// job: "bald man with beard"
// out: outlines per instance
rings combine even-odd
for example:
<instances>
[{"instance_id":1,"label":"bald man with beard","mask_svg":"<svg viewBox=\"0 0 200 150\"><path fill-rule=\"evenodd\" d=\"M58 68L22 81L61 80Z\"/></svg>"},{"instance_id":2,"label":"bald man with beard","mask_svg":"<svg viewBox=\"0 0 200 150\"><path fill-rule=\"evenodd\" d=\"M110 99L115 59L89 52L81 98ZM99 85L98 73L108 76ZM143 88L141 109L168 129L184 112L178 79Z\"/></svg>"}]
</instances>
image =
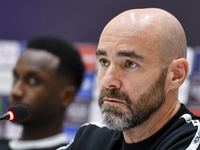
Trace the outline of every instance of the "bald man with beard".
<instances>
[{"instance_id":1,"label":"bald man with beard","mask_svg":"<svg viewBox=\"0 0 200 150\"><path fill-rule=\"evenodd\" d=\"M161 9L155 8L147 8L145 9L135 9L126 11L113 18L104 28L100 37L96 55L100 65L98 72L99 88L99 104L101 109L103 124L99 123L89 123L82 126L77 133L73 142L67 146L59 149L76 150L195 150L200 149L199 143L200 137L200 125L199 121L200 117L195 116L182 104L178 101L178 91L185 79L189 70L186 58L187 47L185 33L179 21L171 14Z\"/></svg>"}]
</instances>

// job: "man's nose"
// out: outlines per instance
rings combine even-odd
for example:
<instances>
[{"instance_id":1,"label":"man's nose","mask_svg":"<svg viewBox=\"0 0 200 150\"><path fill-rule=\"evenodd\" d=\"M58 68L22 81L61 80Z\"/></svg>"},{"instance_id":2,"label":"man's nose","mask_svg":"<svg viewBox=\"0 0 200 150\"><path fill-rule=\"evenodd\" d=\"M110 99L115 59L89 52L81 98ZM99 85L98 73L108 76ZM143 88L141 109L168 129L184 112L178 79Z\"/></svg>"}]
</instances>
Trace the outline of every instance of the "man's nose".
<instances>
[{"instance_id":1,"label":"man's nose","mask_svg":"<svg viewBox=\"0 0 200 150\"><path fill-rule=\"evenodd\" d=\"M102 82L103 82L103 86L106 88L111 89L115 88L118 89L121 87L120 72L121 72L120 69L119 69L115 66L114 65L110 65L106 71L106 73L104 74Z\"/></svg>"},{"instance_id":2,"label":"man's nose","mask_svg":"<svg viewBox=\"0 0 200 150\"><path fill-rule=\"evenodd\" d=\"M12 97L19 98L17 97L22 97L24 92L23 91L23 83L20 79L19 81L14 82L12 87L10 96Z\"/></svg>"}]
</instances>

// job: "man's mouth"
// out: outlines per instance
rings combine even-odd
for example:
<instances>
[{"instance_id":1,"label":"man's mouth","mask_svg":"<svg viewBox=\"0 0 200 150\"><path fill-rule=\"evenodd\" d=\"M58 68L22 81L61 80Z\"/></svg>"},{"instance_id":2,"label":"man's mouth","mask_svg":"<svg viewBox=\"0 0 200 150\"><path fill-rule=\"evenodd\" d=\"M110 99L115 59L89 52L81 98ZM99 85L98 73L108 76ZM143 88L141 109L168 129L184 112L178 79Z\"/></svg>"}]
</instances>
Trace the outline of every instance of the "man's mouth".
<instances>
[{"instance_id":1,"label":"man's mouth","mask_svg":"<svg viewBox=\"0 0 200 150\"><path fill-rule=\"evenodd\" d=\"M108 98L106 98L105 97L104 102L111 103L121 104L125 104L125 102L120 100Z\"/></svg>"}]
</instances>

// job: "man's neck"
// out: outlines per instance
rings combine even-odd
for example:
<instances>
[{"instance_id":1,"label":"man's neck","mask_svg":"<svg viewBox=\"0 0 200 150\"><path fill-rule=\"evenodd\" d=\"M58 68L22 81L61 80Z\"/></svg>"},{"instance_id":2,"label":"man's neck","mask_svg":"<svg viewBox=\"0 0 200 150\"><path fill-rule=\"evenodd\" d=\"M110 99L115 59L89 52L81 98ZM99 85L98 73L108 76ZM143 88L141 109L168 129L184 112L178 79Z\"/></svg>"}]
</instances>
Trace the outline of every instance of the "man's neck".
<instances>
[{"instance_id":1,"label":"man's neck","mask_svg":"<svg viewBox=\"0 0 200 150\"><path fill-rule=\"evenodd\" d=\"M62 132L62 125L60 125L56 124L58 125L51 124L47 124L49 125L41 126L42 125L38 126L34 126L36 127L30 126L32 127L28 126L24 126L24 127L21 138L19 139L24 140L32 140L44 138L52 136L58 134Z\"/></svg>"}]
</instances>

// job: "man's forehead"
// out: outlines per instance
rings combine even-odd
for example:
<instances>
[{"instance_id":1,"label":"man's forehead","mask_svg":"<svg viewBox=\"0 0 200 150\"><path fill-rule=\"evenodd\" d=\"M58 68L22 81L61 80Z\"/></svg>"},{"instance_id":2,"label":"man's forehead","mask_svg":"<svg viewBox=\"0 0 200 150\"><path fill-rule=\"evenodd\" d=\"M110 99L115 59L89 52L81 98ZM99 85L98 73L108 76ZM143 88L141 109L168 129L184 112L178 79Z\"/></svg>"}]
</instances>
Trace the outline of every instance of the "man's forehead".
<instances>
[{"instance_id":1,"label":"man's forehead","mask_svg":"<svg viewBox=\"0 0 200 150\"><path fill-rule=\"evenodd\" d=\"M51 58L55 57L59 57L50 52L46 50L40 49L29 48L25 50L22 54L23 56L23 54L28 55L25 57L28 57L30 55L38 55L38 57L50 57L48 58L52 57Z\"/></svg>"},{"instance_id":2,"label":"man's forehead","mask_svg":"<svg viewBox=\"0 0 200 150\"><path fill-rule=\"evenodd\" d=\"M25 51L24 51L20 57L18 63L19 64L23 65L27 65L40 68L43 69L52 69L52 67L55 68L58 66L60 59L56 56L44 50L35 50L29 49Z\"/></svg>"}]
</instances>

